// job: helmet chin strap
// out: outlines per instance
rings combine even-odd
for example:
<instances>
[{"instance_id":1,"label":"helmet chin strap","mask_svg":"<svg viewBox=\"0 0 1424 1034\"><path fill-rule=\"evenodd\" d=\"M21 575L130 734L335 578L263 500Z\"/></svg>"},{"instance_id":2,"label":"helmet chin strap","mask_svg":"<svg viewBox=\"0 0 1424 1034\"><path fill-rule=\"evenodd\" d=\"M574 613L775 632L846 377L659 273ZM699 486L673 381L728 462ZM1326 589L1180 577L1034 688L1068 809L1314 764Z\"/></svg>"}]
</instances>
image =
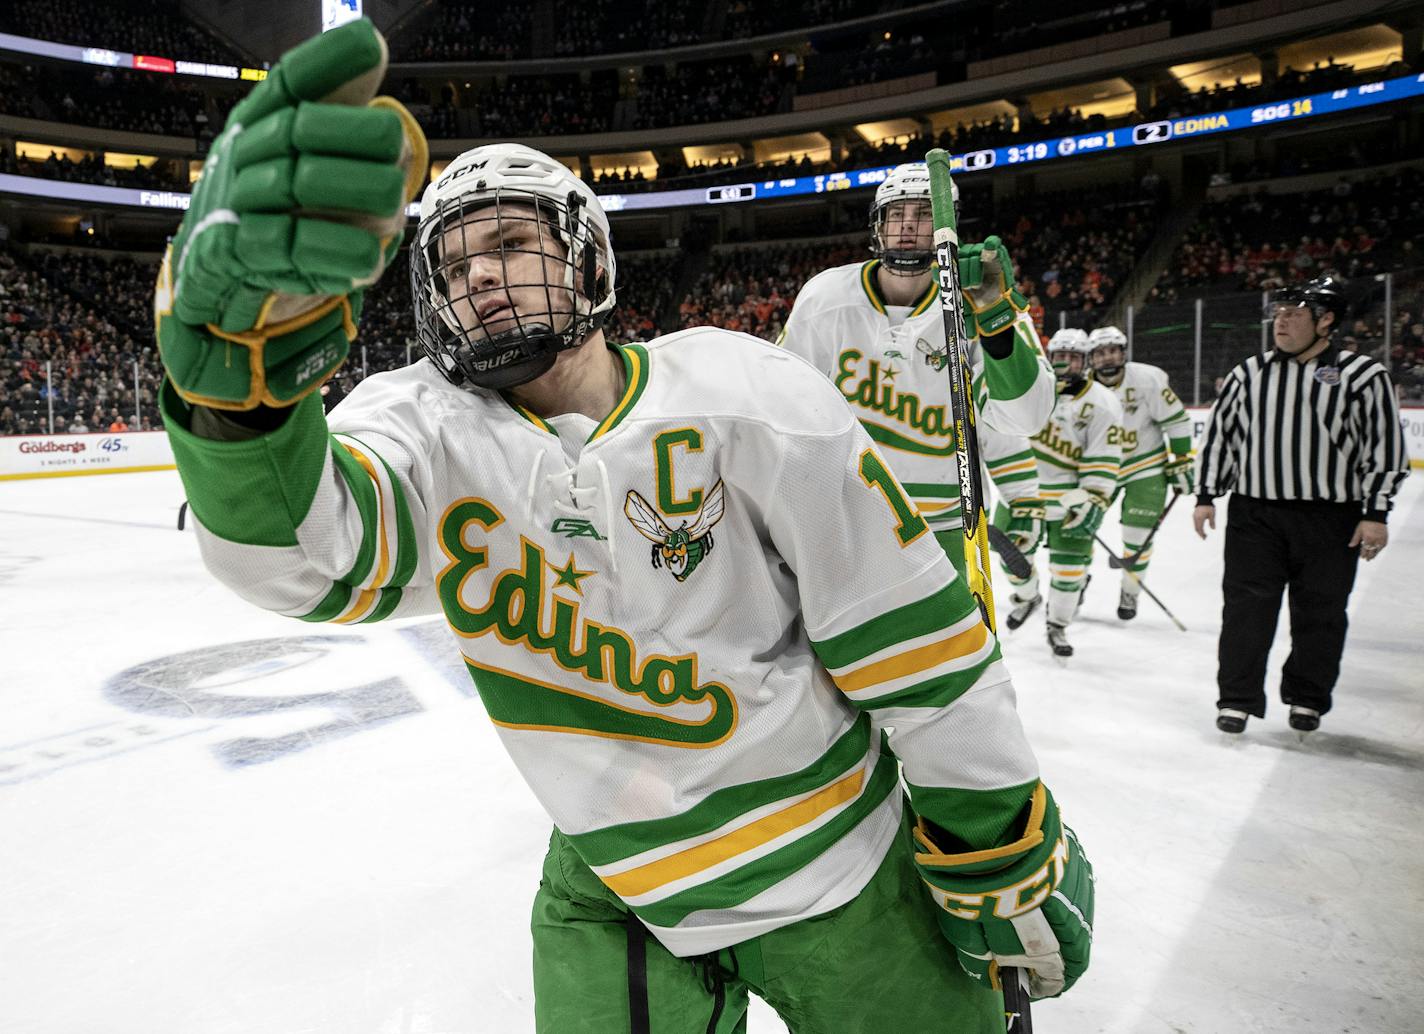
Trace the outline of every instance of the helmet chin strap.
<instances>
[{"instance_id":1,"label":"helmet chin strap","mask_svg":"<svg viewBox=\"0 0 1424 1034\"><path fill-rule=\"evenodd\" d=\"M893 250L887 249L881 255L881 266L892 275L906 277L913 277L922 275L929 270L932 262L932 255L928 252Z\"/></svg>"}]
</instances>

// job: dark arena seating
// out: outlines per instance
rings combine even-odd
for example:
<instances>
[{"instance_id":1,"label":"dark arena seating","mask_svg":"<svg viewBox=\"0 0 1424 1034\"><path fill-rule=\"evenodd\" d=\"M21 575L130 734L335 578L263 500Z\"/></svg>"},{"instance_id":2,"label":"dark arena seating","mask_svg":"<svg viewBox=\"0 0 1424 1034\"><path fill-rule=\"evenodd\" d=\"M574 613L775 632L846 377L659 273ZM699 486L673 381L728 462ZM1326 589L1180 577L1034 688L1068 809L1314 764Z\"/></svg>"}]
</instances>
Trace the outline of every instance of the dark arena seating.
<instances>
[{"instance_id":1,"label":"dark arena seating","mask_svg":"<svg viewBox=\"0 0 1424 1034\"><path fill-rule=\"evenodd\" d=\"M1402 398L1424 400L1424 110L1418 96L1322 115L1301 98L1361 98L1424 70L1418 38L1366 10L1307 17L1271 0L1150 0L900 4L870 0L585 3L573 9L503 0L429 0L386 26L393 63L384 89L408 103L443 163L476 142L518 138L550 150L608 200L618 258L618 305L605 330L612 341L646 340L680 328L713 324L775 341L804 282L826 266L869 260L866 217L878 176L856 173L920 159L934 146L958 155L995 150L994 166L959 174L963 238L1003 237L1040 331L1113 322L1130 330L1135 357L1166 366L1188 401L1208 402L1224 369L1265 342L1260 315L1264 292L1329 271L1349 278L1357 303L1339 341L1388 362ZM21 0L0 8L0 31L31 40L249 69L237 78L88 63L23 45L0 48L0 435L153 427L160 372L151 332L152 277L166 238L228 112L277 54L265 37L236 35L219 7L203 4ZM339 377L344 386L416 359L404 259L367 293L360 337ZM1140 125L1175 127L1153 148L1131 146ZM718 205L788 183L804 194Z\"/></svg>"}]
</instances>

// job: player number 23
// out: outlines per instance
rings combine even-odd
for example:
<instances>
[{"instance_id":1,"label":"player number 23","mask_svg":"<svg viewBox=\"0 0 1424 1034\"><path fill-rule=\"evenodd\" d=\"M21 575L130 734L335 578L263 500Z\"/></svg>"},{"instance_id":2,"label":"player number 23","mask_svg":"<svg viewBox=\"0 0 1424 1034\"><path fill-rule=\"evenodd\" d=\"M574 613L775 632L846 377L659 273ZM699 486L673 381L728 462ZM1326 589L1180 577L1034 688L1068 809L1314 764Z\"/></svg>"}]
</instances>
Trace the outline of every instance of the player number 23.
<instances>
[{"instance_id":1,"label":"player number 23","mask_svg":"<svg viewBox=\"0 0 1424 1034\"><path fill-rule=\"evenodd\" d=\"M879 491L889 506L897 521L895 532L902 547L912 542L927 530L928 526L922 517L918 514L898 483L873 451L868 449L859 456L859 473L866 485Z\"/></svg>"}]
</instances>

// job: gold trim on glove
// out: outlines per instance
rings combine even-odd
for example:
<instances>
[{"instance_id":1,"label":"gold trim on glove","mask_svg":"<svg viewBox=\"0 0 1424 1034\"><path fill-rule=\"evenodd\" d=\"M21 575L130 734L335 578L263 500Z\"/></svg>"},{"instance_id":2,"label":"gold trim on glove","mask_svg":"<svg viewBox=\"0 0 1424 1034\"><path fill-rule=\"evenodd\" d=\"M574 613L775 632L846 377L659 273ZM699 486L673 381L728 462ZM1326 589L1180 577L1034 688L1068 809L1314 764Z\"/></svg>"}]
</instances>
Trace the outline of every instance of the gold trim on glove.
<instances>
[{"instance_id":1,"label":"gold trim on glove","mask_svg":"<svg viewBox=\"0 0 1424 1034\"><path fill-rule=\"evenodd\" d=\"M991 861L1015 858L1042 844L1045 838L1042 826L1047 804L1046 788L1040 780L1031 797L1031 806L1023 837L1014 843L990 849L952 854L945 854L929 835L924 817L918 818L913 834L916 842L926 849L924 853L916 853L915 862L922 866L954 866L975 865Z\"/></svg>"}]
</instances>

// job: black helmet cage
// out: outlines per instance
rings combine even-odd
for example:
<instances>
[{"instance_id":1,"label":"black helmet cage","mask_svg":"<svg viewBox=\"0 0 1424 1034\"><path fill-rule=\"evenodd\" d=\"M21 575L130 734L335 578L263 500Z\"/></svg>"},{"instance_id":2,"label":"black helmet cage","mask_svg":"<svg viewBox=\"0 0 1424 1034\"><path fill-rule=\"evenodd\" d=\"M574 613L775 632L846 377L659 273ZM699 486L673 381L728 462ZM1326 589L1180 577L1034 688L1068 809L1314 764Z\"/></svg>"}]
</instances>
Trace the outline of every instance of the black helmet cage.
<instances>
[{"instance_id":1,"label":"black helmet cage","mask_svg":"<svg viewBox=\"0 0 1424 1034\"><path fill-rule=\"evenodd\" d=\"M598 270L600 243L581 211L585 199L571 190L564 205L529 191L502 187L483 195L448 198L417 230L410 263L413 308L417 339L422 350L450 382L497 390L528 382L551 368L560 352L577 346L602 327L608 312L594 312L609 289L606 271ZM499 280L486 286L470 283L463 266L482 254L499 258ZM502 327L492 332L481 310L486 301L496 302L501 295L515 307L491 322ZM527 293L529 288L539 289L544 301L531 309L505 292ZM524 253L539 259L526 264L534 274L511 271L511 259ZM495 244L488 251L466 253L473 234ZM450 246L448 230L461 227L456 248ZM533 211L533 216L507 210L513 203ZM562 276L548 274L551 263L562 267ZM484 223L494 224L490 236Z\"/></svg>"},{"instance_id":2,"label":"black helmet cage","mask_svg":"<svg viewBox=\"0 0 1424 1034\"><path fill-rule=\"evenodd\" d=\"M933 247L922 250L889 248L886 243L886 228L890 220L890 208L900 204L930 204L929 197L900 196L891 198L881 204L872 206L869 216L871 243L870 250L892 274L907 276L917 276L929 270L934 256Z\"/></svg>"}]
</instances>

